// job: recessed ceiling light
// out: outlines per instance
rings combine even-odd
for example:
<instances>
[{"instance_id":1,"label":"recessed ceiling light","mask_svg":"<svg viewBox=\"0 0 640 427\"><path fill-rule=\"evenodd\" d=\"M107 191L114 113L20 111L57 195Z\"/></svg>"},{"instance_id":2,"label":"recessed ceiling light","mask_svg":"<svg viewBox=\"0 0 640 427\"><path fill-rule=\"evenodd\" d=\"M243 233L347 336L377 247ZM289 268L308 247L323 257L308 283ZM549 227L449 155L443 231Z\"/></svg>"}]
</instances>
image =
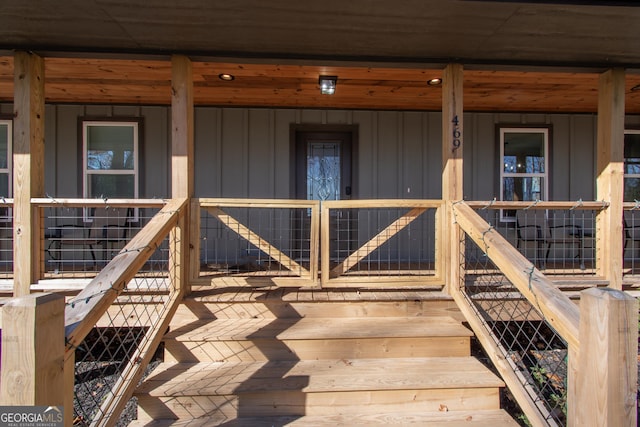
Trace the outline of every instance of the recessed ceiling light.
<instances>
[{"instance_id":1,"label":"recessed ceiling light","mask_svg":"<svg viewBox=\"0 0 640 427\"><path fill-rule=\"evenodd\" d=\"M427 84L430 86L438 86L442 84L442 79L440 78L433 78L429 80L428 79Z\"/></svg>"},{"instance_id":2,"label":"recessed ceiling light","mask_svg":"<svg viewBox=\"0 0 640 427\"><path fill-rule=\"evenodd\" d=\"M634 86L629 90L632 92L636 92L640 91L640 84L638 84Z\"/></svg>"},{"instance_id":3,"label":"recessed ceiling light","mask_svg":"<svg viewBox=\"0 0 640 427\"><path fill-rule=\"evenodd\" d=\"M235 78L235 76L231 74L226 73L222 73L218 76L220 80L227 81L233 81Z\"/></svg>"}]
</instances>

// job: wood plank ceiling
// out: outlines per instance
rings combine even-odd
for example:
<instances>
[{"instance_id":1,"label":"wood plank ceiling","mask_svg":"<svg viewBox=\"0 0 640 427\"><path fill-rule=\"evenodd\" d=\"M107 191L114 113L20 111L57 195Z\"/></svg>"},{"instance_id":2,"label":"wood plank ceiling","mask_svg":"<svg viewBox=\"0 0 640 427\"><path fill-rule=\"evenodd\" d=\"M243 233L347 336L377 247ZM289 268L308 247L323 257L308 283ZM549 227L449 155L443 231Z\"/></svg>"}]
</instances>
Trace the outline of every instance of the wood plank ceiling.
<instances>
[{"instance_id":1,"label":"wood plank ceiling","mask_svg":"<svg viewBox=\"0 0 640 427\"><path fill-rule=\"evenodd\" d=\"M165 0L85 0L81 2L45 0L3 0L0 16L0 101L12 101L13 94L12 50L33 50L46 58L46 102L67 103L170 104L170 54L185 53L193 58L196 105L413 110L440 110L441 88L427 86L426 80L439 76L446 63L457 62L465 65L464 98L466 111L535 111L596 112L598 73L614 66L627 68L626 113L640 113L640 84L640 3L631 1L567 0L528 1L524 0L407 0L400 6L393 2L362 0L324 0L320 2L246 0L169 2ZM318 85L319 74L338 75L338 87L334 96L320 96ZM234 74L235 80L226 82L217 78L220 73Z\"/></svg>"},{"instance_id":2,"label":"wood plank ceiling","mask_svg":"<svg viewBox=\"0 0 640 427\"><path fill-rule=\"evenodd\" d=\"M214 62L193 62L195 105L232 106L401 110L441 110L441 87L427 85L428 80L441 76L441 69L384 67L291 65ZM149 60L45 58L45 96L48 103L91 103L153 105L170 105L171 61ZM470 69L465 71L464 90L465 111L597 112L598 73L572 72L485 70ZM12 102L13 97L13 57L0 57L0 101ZM626 108L628 114L640 114L640 91L632 89L640 84L640 75L627 75ZM329 96L320 94L317 77L322 74L339 76L336 94ZM236 78L232 81L223 81L218 76L223 73L230 73Z\"/></svg>"}]
</instances>

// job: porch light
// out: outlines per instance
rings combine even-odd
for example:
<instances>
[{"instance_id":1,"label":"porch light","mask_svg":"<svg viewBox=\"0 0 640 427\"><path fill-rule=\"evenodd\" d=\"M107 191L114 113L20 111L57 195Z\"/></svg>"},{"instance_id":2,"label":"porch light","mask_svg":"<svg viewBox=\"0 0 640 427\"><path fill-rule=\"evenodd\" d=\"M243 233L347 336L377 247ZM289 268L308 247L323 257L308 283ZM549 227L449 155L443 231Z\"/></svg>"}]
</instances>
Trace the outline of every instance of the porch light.
<instances>
[{"instance_id":1,"label":"porch light","mask_svg":"<svg viewBox=\"0 0 640 427\"><path fill-rule=\"evenodd\" d=\"M428 79L427 84L430 86L438 86L442 84L442 79L440 78L433 78L429 80Z\"/></svg>"},{"instance_id":2,"label":"porch light","mask_svg":"<svg viewBox=\"0 0 640 427\"><path fill-rule=\"evenodd\" d=\"M319 78L320 92L324 95L333 95L335 92L337 81L337 76L322 76L322 74Z\"/></svg>"}]
</instances>

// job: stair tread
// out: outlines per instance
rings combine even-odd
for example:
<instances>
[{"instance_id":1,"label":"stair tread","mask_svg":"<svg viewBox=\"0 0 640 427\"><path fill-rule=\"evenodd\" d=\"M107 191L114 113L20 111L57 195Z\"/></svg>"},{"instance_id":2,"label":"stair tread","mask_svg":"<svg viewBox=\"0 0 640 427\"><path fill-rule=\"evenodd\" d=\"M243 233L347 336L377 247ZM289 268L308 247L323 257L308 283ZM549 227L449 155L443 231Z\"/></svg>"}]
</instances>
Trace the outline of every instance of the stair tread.
<instances>
[{"instance_id":1,"label":"stair tread","mask_svg":"<svg viewBox=\"0 0 640 427\"><path fill-rule=\"evenodd\" d=\"M442 389L465 388L488 388L503 387L504 383L473 357L433 357L429 358L361 359L249 362L163 363L138 389L136 395L169 396L236 395L243 393L270 391L300 391L308 393L373 390Z\"/></svg>"},{"instance_id":2,"label":"stair tread","mask_svg":"<svg viewBox=\"0 0 640 427\"><path fill-rule=\"evenodd\" d=\"M200 320L178 328L168 333L165 338L180 341L222 341L262 339L276 338L280 340L372 338L411 337L438 336L469 337L474 334L453 318L444 317L422 318L411 317L405 318L337 318L262 319L232 319Z\"/></svg>"},{"instance_id":3,"label":"stair tread","mask_svg":"<svg viewBox=\"0 0 640 427\"><path fill-rule=\"evenodd\" d=\"M435 285L429 286L425 289L416 289L415 284L405 289L359 289L341 288L337 289L325 288L295 288L267 287L251 288L244 286L219 288L208 286L198 286L193 288L191 294L185 299L202 302L257 302L276 301L301 302L352 301L356 302L369 301L396 301L419 300L451 299L450 295L442 291L442 285Z\"/></svg>"},{"instance_id":4,"label":"stair tread","mask_svg":"<svg viewBox=\"0 0 640 427\"><path fill-rule=\"evenodd\" d=\"M428 412L415 413L411 412L391 413L359 414L315 416L248 417L241 417L234 419L222 419L218 417L205 417L189 420L155 420L151 422L134 421L130 426L164 427L172 426L189 427L201 427L217 425L223 425L227 427L262 427L285 426L305 426L309 427L338 426L400 425L428 425L432 427L444 426L448 427L465 426L487 427L504 426L518 426L517 422L504 410L475 410L473 411Z\"/></svg>"}]
</instances>

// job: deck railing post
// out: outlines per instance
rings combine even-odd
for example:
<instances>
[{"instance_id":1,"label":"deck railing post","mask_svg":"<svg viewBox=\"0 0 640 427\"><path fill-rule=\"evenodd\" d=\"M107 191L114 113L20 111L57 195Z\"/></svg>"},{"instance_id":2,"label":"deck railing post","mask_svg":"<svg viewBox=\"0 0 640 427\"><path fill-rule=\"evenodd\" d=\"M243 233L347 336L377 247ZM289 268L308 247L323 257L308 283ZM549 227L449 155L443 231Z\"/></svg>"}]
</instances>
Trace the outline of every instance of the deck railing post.
<instances>
[{"instance_id":1,"label":"deck railing post","mask_svg":"<svg viewBox=\"0 0 640 427\"><path fill-rule=\"evenodd\" d=\"M0 404L8 406L51 406L62 407L64 403L63 387L64 383L63 369L64 363L64 316L65 302L63 296L56 294L33 294L9 300L2 308L2 366ZM65 409L72 411L73 407Z\"/></svg>"},{"instance_id":2,"label":"deck railing post","mask_svg":"<svg viewBox=\"0 0 640 427\"><path fill-rule=\"evenodd\" d=\"M459 64L450 64L443 70L442 117L442 165L442 197L445 203L444 212L444 220L439 222L439 242L437 254L442 259L436 261L436 266L444 268L444 271L438 272L445 281L445 288L451 292L452 287L459 286L460 274L460 254L459 243L461 232L456 224L451 203L463 200L463 66Z\"/></svg>"},{"instance_id":3,"label":"deck railing post","mask_svg":"<svg viewBox=\"0 0 640 427\"><path fill-rule=\"evenodd\" d=\"M597 274L602 276L609 281L609 287L622 290L623 243L624 245L622 224L623 219L624 167L624 132L625 110L625 69L613 69L601 74L599 82L597 129L597 199L610 203L609 207L600 211L596 219L596 227L599 237L596 241L596 264Z\"/></svg>"},{"instance_id":4,"label":"deck railing post","mask_svg":"<svg viewBox=\"0 0 640 427\"><path fill-rule=\"evenodd\" d=\"M637 300L624 292L608 288L593 288L581 292L579 337L580 347L578 351L577 372L570 368L568 373L575 374L575 381L569 379L569 426L636 426L637 371L638 305ZM575 384L573 391L571 384Z\"/></svg>"},{"instance_id":5,"label":"deck railing post","mask_svg":"<svg viewBox=\"0 0 640 427\"><path fill-rule=\"evenodd\" d=\"M14 203L13 207L14 243L14 296L29 295L31 284L38 280L40 275L38 258L40 241L38 219L34 214L31 204L32 197L40 197L44 195L44 78L44 58L30 52L16 51L14 58L14 100L13 183Z\"/></svg>"}]
</instances>

